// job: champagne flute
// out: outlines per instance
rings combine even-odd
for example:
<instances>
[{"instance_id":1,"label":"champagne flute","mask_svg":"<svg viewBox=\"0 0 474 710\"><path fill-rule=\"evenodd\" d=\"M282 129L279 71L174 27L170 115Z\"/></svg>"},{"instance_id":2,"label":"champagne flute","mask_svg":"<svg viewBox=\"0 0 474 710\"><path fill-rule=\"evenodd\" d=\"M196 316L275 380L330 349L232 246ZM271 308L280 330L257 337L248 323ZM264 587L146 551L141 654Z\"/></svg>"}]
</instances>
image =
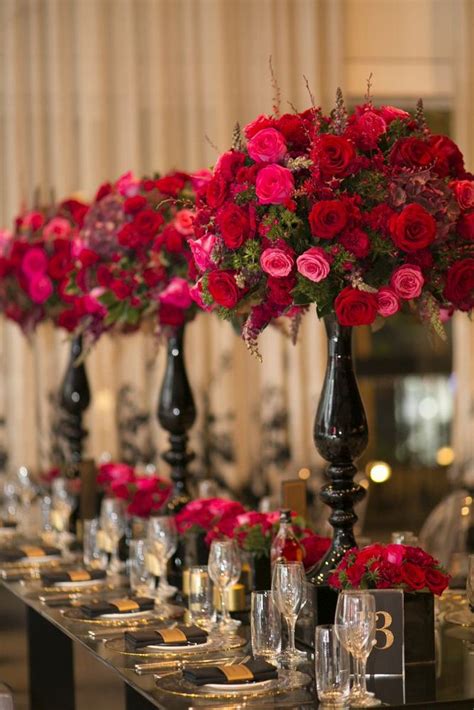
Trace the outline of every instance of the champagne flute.
<instances>
[{"instance_id":1,"label":"champagne flute","mask_svg":"<svg viewBox=\"0 0 474 710\"><path fill-rule=\"evenodd\" d=\"M296 661L306 657L306 653L298 650L295 645L295 628L297 619L300 611L305 601L305 576L303 566L301 562L278 561L274 567L272 581L272 590L277 608L284 617L288 627L288 648L283 652L282 657L292 661Z\"/></svg>"},{"instance_id":2,"label":"champagne flute","mask_svg":"<svg viewBox=\"0 0 474 710\"><path fill-rule=\"evenodd\" d=\"M119 558L119 542L125 531L125 523L122 500L110 498L106 498L102 501L100 515L100 527L106 536L109 549L111 553L110 570L113 574L122 571L123 565Z\"/></svg>"},{"instance_id":3,"label":"champagne flute","mask_svg":"<svg viewBox=\"0 0 474 710\"><path fill-rule=\"evenodd\" d=\"M367 691L366 682L366 663L375 642L376 624L375 597L367 591L350 590L342 592L339 596L336 609L336 633L341 643L354 658L354 683L350 696L351 703L361 707L368 707L380 705L380 701Z\"/></svg>"},{"instance_id":4,"label":"champagne flute","mask_svg":"<svg viewBox=\"0 0 474 710\"><path fill-rule=\"evenodd\" d=\"M167 574L167 565L169 560L176 551L178 543L178 539L176 523L174 517L170 516L155 516L150 518L148 523L147 536L150 551L158 561L159 573L160 579L158 589L158 595L164 599L171 597L178 590L168 583Z\"/></svg>"},{"instance_id":5,"label":"champagne flute","mask_svg":"<svg viewBox=\"0 0 474 710\"><path fill-rule=\"evenodd\" d=\"M217 625L225 629L232 629L238 626L239 622L231 619L226 603L226 591L234 585L239 579L241 572L241 562L239 550L234 540L229 539L212 541L210 551L208 563L209 575L211 579L218 588L220 593L221 607L221 618Z\"/></svg>"},{"instance_id":6,"label":"champagne flute","mask_svg":"<svg viewBox=\"0 0 474 710\"><path fill-rule=\"evenodd\" d=\"M71 494L68 488L68 481L64 478L55 478L52 483L52 488L51 503L52 507L51 516L53 527L57 534L58 543L64 555L68 555L67 545L70 538L69 529L69 524L70 518L74 505L74 498Z\"/></svg>"}]
</instances>

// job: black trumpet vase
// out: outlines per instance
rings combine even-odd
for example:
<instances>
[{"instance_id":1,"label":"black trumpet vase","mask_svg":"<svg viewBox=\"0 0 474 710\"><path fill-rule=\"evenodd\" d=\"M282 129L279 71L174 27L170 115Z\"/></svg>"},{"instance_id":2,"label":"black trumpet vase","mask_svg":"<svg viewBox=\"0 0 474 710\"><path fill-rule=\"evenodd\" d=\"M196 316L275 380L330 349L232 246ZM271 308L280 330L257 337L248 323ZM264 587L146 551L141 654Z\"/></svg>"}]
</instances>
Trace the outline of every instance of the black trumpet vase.
<instances>
[{"instance_id":1,"label":"black trumpet vase","mask_svg":"<svg viewBox=\"0 0 474 710\"><path fill-rule=\"evenodd\" d=\"M314 427L314 440L318 451L329 464L326 474L329 482L322 487L320 497L332 510L329 521L334 530L332 545L321 562L308 572L308 576L311 582L318 585L326 584L329 575L337 565L347 550L356 546L353 528L357 518L353 506L365 496L365 490L353 480L357 471L354 460L362 454L368 444L368 427L365 413L358 387L353 365L352 352L352 328L340 325L335 316L331 315L325 318L325 325L328 338L328 359L323 388L317 411Z\"/></svg>"},{"instance_id":2,"label":"black trumpet vase","mask_svg":"<svg viewBox=\"0 0 474 710\"><path fill-rule=\"evenodd\" d=\"M175 331L168 339L166 368L159 398L158 413L158 420L161 425L169 434L170 448L162 454L162 458L171 466L170 476L173 483L172 495L167 504L167 512L174 515L191 499L188 488L188 464L194 459L194 453L188 450L188 432L196 419L196 411L192 392L187 375L184 357L184 325Z\"/></svg>"},{"instance_id":3,"label":"black trumpet vase","mask_svg":"<svg viewBox=\"0 0 474 710\"><path fill-rule=\"evenodd\" d=\"M62 415L59 427L59 434L65 443L68 454L68 462L73 466L81 461L83 457L83 443L88 431L83 427L83 415L90 403L90 392L85 365L82 361L78 362L83 350L82 334L73 339L71 346L71 352L66 372L60 390L60 404Z\"/></svg>"}]
</instances>

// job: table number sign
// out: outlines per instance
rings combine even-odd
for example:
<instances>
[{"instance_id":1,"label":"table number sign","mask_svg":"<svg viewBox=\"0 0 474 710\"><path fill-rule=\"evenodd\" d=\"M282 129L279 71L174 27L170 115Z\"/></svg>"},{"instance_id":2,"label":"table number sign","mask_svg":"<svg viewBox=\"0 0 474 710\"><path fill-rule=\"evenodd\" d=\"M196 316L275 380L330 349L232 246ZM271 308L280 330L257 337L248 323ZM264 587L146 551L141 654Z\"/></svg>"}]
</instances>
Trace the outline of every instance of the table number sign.
<instances>
[{"instance_id":1,"label":"table number sign","mask_svg":"<svg viewBox=\"0 0 474 710\"><path fill-rule=\"evenodd\" d=\"M404 618L404 594L402 590L373 590L371 592L375 599L376 609L376 643L368 659L367 670L370 675L395 676L402 676L404 672L405 649Z\"/></svg>"}]
</instances>

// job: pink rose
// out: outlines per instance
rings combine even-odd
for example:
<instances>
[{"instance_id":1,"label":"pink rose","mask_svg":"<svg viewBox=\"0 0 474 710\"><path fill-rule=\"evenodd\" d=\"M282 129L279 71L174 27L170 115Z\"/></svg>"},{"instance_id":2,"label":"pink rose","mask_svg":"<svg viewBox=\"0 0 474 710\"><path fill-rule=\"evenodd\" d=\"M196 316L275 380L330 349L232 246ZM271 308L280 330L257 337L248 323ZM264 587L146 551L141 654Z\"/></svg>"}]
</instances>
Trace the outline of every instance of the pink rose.
<instances>
[{"instance_id":1,"label":"pink rose","mask_svg":"<svg viewBox=\"0 0 474 710\"><path fill-rule=\"evenodd\" d=\"M33 277L28 286L29 295L32 301L39 304L43 304L53 294L53 286L49 277L45 275L41 275Z\"/></svg>"},{"instance_id":2,"label":"pink rose","mask_svg":"<svg viewBox=\"0 0 474 710\"><path fill-rule=\"evenodd\" d=\"M390 283L392 287L400 298L407 300L418 297L421 293L424 282L424 278L420 267L413 265L405 265L398 268L392 275Z\"/></svg>"},{"instance_id":3,"label":"pink rose","mask_svg":"<svg viewBox=\"0 0 474 710\"><path fill-rule=\"evenodd\" d=\"M463 210L469 210L474 208L474 181L468 180L457 180L450 183L450 186L453 191L460 208Z\"/></svg>"},{"instance_id":4,"label":"pink rose","mask_svg":"<svg viewBox=\"0 0 474 710\"><path fill-rule=\"evenodd\" d=\"M55 217L48 222L43 230L43 235L46 240L60 238L66 238L70 235L71 231L71 226L68 220L64 218L60 217Z\"/></svg>"},{"instance_id":5,"label":"pink rose","mask_svg":"<svg viewBox=\"0 0 474 710\"><path fill-rule=\"evenodd\" d=\"M256 181L256 194L259 200L260 204L283 204L288 201L292 194L294 189L294 180L291 171L277 164L273 164L263 168L258 174Z\"/></svg>"},{"instance_id":6,"label":"pink rose","mask_svg":"<svg viewBox=\"0 0 474 710\"><path fill-rule=\"evenodd\" d=\"M210 180L212 176L211 170L206 169L200 169L190 175L191 183L194 190L198 191L204 187Z\"/></svg>"},{"instance_id":7,"label":"pink rose","mask_svg":"<svg viewBox=\"0 0 474 710\"><path fill-rule=\"evenodd\" d=\"M319 247L311 247L297 258L297 269L300 274L312 281L317 282L321 281L327 277L330 271L330 263L324 250Z\"/></svg>"},{"instance_id":8,"label":"pink rose","mask_svg":"<svg viewBox=\"0 0 474 710\"><path fill-rule=\"evenodd\" d=\"M37 231L43 226L44 222L44 216L41 212L37 211L33 211L25 213L21 219L21 227L33 231Z\"/></svg>"},{"instance_id":9,"label":"pink rose","mask_svg":"<svg viewBox=\"0 0 474 710\"><path fill-rule=\"evenodd\" d=\"M23 257L21 264L21 268L24 274L29 278L33 278L39 275L45 274L48 264L47 258L43 250L37 247L35 247L28 250Z\"/></svg>"},{"instance_id":10,"label":"pink rose","mask_svg":"<svg viewBox=\"0 0 474 710\"><path fill-rule=\"evenodd\" d=\"M214 305L205 303L202 297L202 284L200 280L190 288L190 296L196 305L201 309L207 312L212 312Z\"/></svg>"},{"instance_id":11,"label":"pink rose","mask_svg":"<svg viewBox=\"0 0 474 710\"><path fill-rule=\"evenodd\" d=\"M174 222L174 226L179 233L185 236L189 236L193 234L194 230L194 223L195 211L188 209L183 209L178 211L175 217Z\"/></svg>"},{"instance_id":12,"label":"pink rose","mask_svg":"<svg viewBox=\"0 0 474 710\"><path fill-rule=\"evenodd\" d=\"M168 285L159 295L160 302L175 307L185 309L191 305L192 301L189 285L187 281L180 277L173 277Z\"/></svg>"},{"instance_id":13,"label":"pink rose","mask_svg":"<svg viewBox=\"0 0 474 710\"><path fill-rule=\"evenodd\" d=\"M134 176L132 170L125 173L116 181L115 186L118 191L122 196L127 197L133 197L138 193L140 185L140 181Z\"/></svg>"},{"instance_id":14,"label":"pink rose","mask_svg":"<svg viewBox=\"0 0 474 710\"><path fill-rule=\"evenodd\" d=\"M384 555L386 560L390 563L395 565L400 566L405 556L405 549L403 545L399 544L388 544L385 549Z\"/></svg>"},{"instance_id":15,"label":"pink rose","mask_svg":"<svg viewBox=\"0 0 474 710\"><path fill-rule=\"evenodd\" d=\"M12 235L10 231L2 229L0 229L0 255L5 256L9 250L12 243Z\"/></svg>"},{"instance_id":16,"label":"pink rose","mask_svg":"<svg viewBox=\"0 0 474 710\"><path fill-rule=\"evenodd\" d=\"M275 163L281 160L287 154L287 147L283 136L279 131L274 128L266 128L259 131L248 141L247 148L250 157L257 162L266 162Z\"/></svg>"},{"instance_id":17,"label":"pink rose","mask_svg":"<svg viewBox=\"0 0 474 710\"><path fill-rule=\"evenodd\" d=\"M399 299L393 289L389 287L381 287L377 293L378 309L378 313L384 317L388 317L396 313L400 307Z\"/></svg>"},{"instance_id":18,"label":"pink rose","mask_svg":"<svg viewBox=\"0 0 474 710\"><path fill-rule=\"evenodd\" d=\"M197 268L201 273L216 266L212 259L212 254L216 244L217 239L215 235L211 234L195 240L189 240L188 244L191 250L193 258Z\"/></svg>"},{"instance_id":19,"label":"pink rose","mask_svg":"<svg viewBox=\"0 0 474 710\"><path fill-rule=\"evenodd\" d=\"M260 258L260 264L264 272L265 272L271 276L279 278L287 276L292 270L294 263L293 257L289 251L277 248L270 247L263 251Z\"/></svg>"}]
</instances>

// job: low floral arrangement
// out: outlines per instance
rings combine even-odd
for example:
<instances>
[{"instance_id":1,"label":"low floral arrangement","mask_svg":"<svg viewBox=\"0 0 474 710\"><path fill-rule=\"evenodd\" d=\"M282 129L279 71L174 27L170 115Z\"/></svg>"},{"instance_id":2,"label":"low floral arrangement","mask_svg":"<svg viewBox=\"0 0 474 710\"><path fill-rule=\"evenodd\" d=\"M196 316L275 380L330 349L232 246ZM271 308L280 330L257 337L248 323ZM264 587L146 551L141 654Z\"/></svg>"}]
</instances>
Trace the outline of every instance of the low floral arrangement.
<instances>
[{"instance_id":1,"label":"low floral arrangement","mask_svg":"<svg viewBox=\"0 0 474 710\"><path fill-rule=\"evenodd\" d=\"M278 511L263 513L252 511L237 514L224 517L210 529L206 537L206 541L209 545L212 540L227 537L235 540L241 549L252 554L257 559L265 558L269 559L272 542L278 531L280 515ZM293 512L292 517L292 526L296 536L303 546L305 553L303 560L305 567L309 568L321 559L330 545L330 539L316 535L304 525L304 521Z\"/></svg>"},{"instance_id":2,"label":"low floral arrangement","mask_svg":"<svg viewBox=\"0 0 474 710\"><path fill-rule=\"evenodd\" d=\"M154 513L158 513L164 506L171 493L171 484L167 480L155 475L144 474L128 464L116 462L108 462L100 465L96 482L101 486L107 496L123 500L126 504L126 512L131 516L147 518Z\"/></svg>"},{"instance_id":3,"label":"low floral arrangement","mask_svg":"<svg viewBox=\"0 0 474 710\"><path fill-rule=\"evenodd\" d=\"M222 498L202 498L190 502L179 511L175 517L179 535L184 535L187 533L207 533L212 529L220 525L224 525L226 520L235 520L236 516L245 512L245 508L238 502Z\"/></svg>"},{"instance_id":4,"label":"low floral arrangement","mask_svg":"<svg viewBox=\"0 0 474 710\"><path fill-rule=\"evenodd\" d=\"M190 293L190 286L195 282L196 274L192 253L195 189L202 187L209 174L205 171L193 176L183 173L171 173L156 179L138 179L130 172L123 175L114 183L103 184L99 189L84 222L81 235L84 245L68 289L73 294L93 294L105 310L104 318L97 331L97 323L86 324L86 329L95 339L103 329L135 330L145 320L154 318L160 327L178 327L195 315L196 307Z\"/></svg>"},{"instance_id":5,"label":"low floral arrangement","mask_svg":"<svg viewBox=\"0 0 474 710\"><path fill-rule=\"evenodd\" d=\"M393 106L375 106L370 98L348 115L339 91L335 109L327 116L316 106L301 113L262 115L244 127L243 136L237 126L232 149L219 156L211 180L200 193L194 227L200 251L195 263L200 275L194 294L199 304L225 318L248 314L242 332L250 348L256 347L256 337L273 318L315 302L319 318L334 312L341 325L354 326L373 323L377 316L388 318L402 309L413 312L442 336L442 318L457 309L470 312L474 304L474 176L465 170L461 151L449 137L430 133L420 101L415 116Z\"/></svg>"},{"instance_id":6,"label":"low floral arrangement","mask_svg":"<svg viewBox=\"0 0 474 710\"><path fill-rule=\"evenodd\" d=\"M421 548L396 544L383 545L379 544L373 544L360 550L356 549L349 550L329 579L329 584L335 589L377 589L400 588L406 591L413 592L426 590L440 596L449 583L449 577L438 562Z\"/></svg>"},{"instance_id":7,"label":"low floral arrangement","mask_svg":"<svg viewBox=\"0 0 474 710\"><path fill-rule=\"evenodd\" d=\"M67 292L67 283L81 248L79 233L89 206L76 200L67 200L48 210L36 210L24 212L16 218L14 233L3 231L0 236L0 310L10 319L18 323L26 334L32 332L39 323L47 319L59 327L72 331L76 328L80 319L88 313L97 315L103 309L91 294L83 294L78 297L72 296Z\"/></svg>"}]
</instances>

